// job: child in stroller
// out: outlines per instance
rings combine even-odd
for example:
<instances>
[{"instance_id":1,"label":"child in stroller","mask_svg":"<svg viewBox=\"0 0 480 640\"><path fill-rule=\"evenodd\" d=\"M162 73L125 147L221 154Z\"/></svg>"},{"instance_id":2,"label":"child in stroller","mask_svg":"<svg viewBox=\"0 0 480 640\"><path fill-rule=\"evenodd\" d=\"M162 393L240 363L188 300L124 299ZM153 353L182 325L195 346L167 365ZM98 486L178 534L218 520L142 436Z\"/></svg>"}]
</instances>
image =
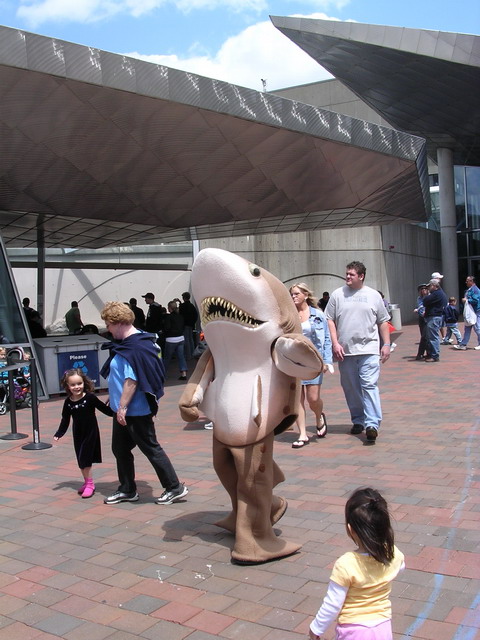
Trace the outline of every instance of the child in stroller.
<instances>
[{"instance_id":1,"label":"child in stroller","mask_svg":"<svg viewBox=\"0 0 480 640\"><path fill-rule=\"evenodd\" d=\"M29 379L25 376L19 376L14 379L14 398L17 408L19 408L23 405L30 407L32 406L32 399ZM7 406L10 402L8 380L3 379L0 383L0 415L6 414Z\"/></svg>"},{"instance_id":2,"label":"child in stroller","mask_svg":"<svg viewBox=\"0 0 480 640\"><path fill-rule=\"evenodd\" d=\"M24 405L31 408L32 402L30 378L29 367L22 367L13 372L14 376L13 382L14 386L14 398L17 409ZM0 415L5 414L10 400L9 393L8 372L0 369ZM17 347L19 354L22 359L28 359L28 354L25 354L21 348ZM0 359L6 365L6 353L0 355Z\"/></svg>"}]
</instances>

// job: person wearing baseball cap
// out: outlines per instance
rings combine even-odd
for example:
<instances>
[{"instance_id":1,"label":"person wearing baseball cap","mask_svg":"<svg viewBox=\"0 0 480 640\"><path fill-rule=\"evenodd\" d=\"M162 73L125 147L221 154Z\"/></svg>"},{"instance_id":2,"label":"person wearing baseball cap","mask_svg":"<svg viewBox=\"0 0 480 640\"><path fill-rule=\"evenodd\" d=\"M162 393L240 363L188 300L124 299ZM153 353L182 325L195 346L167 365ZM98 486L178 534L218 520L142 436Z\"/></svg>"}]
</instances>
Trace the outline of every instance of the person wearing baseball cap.
<instances>
[{"instance_id":1,"label":"person wearing baseball cap","mask_svg":"<svg viewBox=\"0 0 480 640\"><path fill-rule=\"evenodd\" d=\"M154 293L148 292L141 296L149 307L146 318L145 325L145 330L150 333L155 333L160 336L162 332L163 322L161 305L155 301Z\"/></svg>"}]
</instances>

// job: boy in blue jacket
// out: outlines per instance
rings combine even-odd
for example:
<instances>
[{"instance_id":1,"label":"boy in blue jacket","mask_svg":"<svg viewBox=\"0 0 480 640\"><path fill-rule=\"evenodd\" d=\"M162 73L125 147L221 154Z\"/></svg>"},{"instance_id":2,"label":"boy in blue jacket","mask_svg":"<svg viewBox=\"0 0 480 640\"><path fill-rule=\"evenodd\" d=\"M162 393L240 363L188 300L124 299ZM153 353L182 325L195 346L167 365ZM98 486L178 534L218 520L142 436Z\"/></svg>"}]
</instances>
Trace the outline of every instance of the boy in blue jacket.
<instances>
[{"instance_id":1,"label":"boy in blue jacket","mask_svg":"<svg viewBox=\"0 0 480 640\"><path fill-rule=\"evenodd\" d=\"M447 329L445 337L441 344L446 345L453 343L453 339L451 339L452 334L455 335L458 345L461 341L461 335L457 325L458 325L459 312L456 307L457 301L455 297L450 297L448 305L445 308L445 322Z\"/></svg>"}]
</instances>

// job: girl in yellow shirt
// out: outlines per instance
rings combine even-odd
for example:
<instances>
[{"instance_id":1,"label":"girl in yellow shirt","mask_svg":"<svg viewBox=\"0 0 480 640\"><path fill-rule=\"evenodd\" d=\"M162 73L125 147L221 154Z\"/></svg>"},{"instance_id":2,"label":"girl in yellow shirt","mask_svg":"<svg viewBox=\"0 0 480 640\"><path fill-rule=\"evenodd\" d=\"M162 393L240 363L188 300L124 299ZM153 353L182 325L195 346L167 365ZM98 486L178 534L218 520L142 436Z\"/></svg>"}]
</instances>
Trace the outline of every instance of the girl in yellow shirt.
<instances>
[{"instance_id":1,"label":"girl in yellow shirt","mask_svg":"<svg viewBox=\"0 0 480 640\"><path fill-rule=\"evenodd\" d=\"M386 502L379 492L371 488L356 489L347 502L345 508L345 516L347 532L358 548L354 551L345 553L335 562L325 598L315 618L310 625L310 640L321 640L325 632L336 617L337 621L335 640L392 640L390 591L392 581L405 566L403 555L394 544L394 535Z\"/></svg>"}]
</instances>

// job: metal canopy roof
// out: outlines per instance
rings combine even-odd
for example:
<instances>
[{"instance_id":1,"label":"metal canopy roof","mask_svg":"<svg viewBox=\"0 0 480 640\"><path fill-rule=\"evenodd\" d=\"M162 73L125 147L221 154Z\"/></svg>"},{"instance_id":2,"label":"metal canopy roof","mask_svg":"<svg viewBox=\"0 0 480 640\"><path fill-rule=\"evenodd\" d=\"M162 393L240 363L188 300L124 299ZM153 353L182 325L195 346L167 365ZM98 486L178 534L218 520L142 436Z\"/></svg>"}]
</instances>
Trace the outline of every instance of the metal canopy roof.
<instances>
[{"instance_id":1,"label":"metal canopy roof","mask_svg":"<svg viewBox=\"0 0 480 640\"><path fill-rule=\"evenodd\" d=\"M350 89L394 127L427 138L428 154L436 160L436 148L443 147L453 149L455 164L480 165L480 37L473 35L312 19L271 17L275 26Z\"/></svg>"},{"instance_id":2,"label":"metal canopy roof","mask_svg":"<svg viewBox=\"0 0 480 640\"><path fill-rule=\"evenodd\" d=\"M183 240L427 220L428 187L424 141L420 138L268 94L130 58L0 26L0 230L8 246L35 246L40 232L47 247L89 247Z\"/></svg>"}]
</instances>

